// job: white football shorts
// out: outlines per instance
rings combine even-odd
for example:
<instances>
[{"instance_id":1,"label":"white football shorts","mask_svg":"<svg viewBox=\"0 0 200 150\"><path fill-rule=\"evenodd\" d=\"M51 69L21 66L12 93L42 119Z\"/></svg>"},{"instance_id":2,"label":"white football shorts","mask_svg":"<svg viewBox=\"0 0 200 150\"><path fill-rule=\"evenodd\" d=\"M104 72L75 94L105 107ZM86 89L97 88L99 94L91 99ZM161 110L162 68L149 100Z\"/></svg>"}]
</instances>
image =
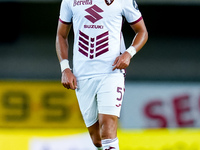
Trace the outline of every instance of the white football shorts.
<instances>
[{"instance_id":1,"label":"white football shorts","mask_svg":"<svg viewBox=\"0 0 200 150\"><path fill-rule=\"evenodd\" d=\"M105 114L112 115L120 117L121 105L122 105L123 97L125 89L124 76L122 73L115 73L113 74L108 74L90 78L81 80L78 81L78 88L76 91L76 93L80 109L84 120L87 127L91 126L98 121L98 114Z\"/></svg>"}]
</instances>

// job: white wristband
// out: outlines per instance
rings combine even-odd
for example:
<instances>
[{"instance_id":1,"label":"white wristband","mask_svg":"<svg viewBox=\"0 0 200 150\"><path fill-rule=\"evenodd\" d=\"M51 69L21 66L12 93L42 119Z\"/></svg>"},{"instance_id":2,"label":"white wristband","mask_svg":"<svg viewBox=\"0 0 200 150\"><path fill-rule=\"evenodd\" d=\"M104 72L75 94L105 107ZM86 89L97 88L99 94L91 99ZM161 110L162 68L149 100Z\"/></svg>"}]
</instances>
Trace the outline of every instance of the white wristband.
<instances>
[{"instance_id":1,"label":"white wristband","mask_svg":"<svg viewBox=\"0 0 200 150\"><path fill-rule=\"evenodd\" d=\"M62 72L66 69L69 68L71 70L70 66L69 65L69 61L66 59L65 59L61 61L60 64L61 68L61 72Z\"/></svg>"},{"instance_id":2,"label":"white wristband","mask_svg":"<svg viewBox=\"0 0 200 150\"><path fill-rule=\"evenodd\" d=\"M132 46L131 46L126 50L131 56L132 58L136 53L136 49Z\"/></svg>"}]
</instances>

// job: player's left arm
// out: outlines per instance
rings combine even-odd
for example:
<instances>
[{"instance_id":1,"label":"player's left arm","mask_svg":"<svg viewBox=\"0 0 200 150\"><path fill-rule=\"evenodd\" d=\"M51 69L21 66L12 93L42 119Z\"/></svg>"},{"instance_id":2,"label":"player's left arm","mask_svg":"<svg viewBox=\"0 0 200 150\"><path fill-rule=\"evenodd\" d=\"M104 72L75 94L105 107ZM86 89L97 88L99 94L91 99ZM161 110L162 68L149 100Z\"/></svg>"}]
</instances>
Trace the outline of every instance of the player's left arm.
<instances>
[{"instance_id":1,"label":"player's left arm","mask_svg":"<svg viewBox=\"0 0 200 150\"><path fill-rule=\"evenodd\" d=\"M132 24L130 25L133 30L134 30L135 34L135 36L131 45L132 46L135 48L136 52L136 53L141 50L143 46L144 46L148 39L148 33L143 19L140 20L140 21L134 24ZM128 67L130 63L130 61L132 57L129 52L125 51L124 53L116 58L113 64L114 68L113 67L113 71L116 69L124 69Z\"/></svg>"}]
</instances>

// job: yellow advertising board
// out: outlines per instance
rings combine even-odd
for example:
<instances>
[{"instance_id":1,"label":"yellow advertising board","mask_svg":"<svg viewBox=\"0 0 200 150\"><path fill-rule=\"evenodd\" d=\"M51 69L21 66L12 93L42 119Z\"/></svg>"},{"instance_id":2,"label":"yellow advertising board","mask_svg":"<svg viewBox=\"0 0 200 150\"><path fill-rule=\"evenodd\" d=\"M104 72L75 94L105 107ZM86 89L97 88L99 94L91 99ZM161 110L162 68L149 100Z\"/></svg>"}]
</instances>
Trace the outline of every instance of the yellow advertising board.
<instances>
[{"instance_id":1,"label":"yellow advertising board","mask_svg":"<svg viewBox=\"0 0 200 150\"><path fill-rule=\"evenodd\" d=\"M0 81L0 127L60 127L71 127L75 128L81 127L85 127L79 108L77 100L75 95L75 91L66 89L62 86L60 82L54 81L50 82L46 81L13 81L15 82L7 81Z\"/></svg>"}]
</instances>

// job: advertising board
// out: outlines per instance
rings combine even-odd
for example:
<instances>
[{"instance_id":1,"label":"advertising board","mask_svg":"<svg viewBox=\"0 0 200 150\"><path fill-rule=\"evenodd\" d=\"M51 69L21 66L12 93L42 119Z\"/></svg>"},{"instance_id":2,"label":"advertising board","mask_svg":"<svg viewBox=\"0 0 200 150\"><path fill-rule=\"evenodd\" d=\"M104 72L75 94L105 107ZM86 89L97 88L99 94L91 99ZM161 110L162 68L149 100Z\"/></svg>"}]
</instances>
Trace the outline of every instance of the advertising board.
<instances>
[{"instance_id":1,"label":"advertising board","mask_svg":"<svg viewBox=\"0 0 200 150\"><path fill-rule=\"evenodd\" d=\"M124 99L122 107L122 113L120 121L122 128L161 128L168 127L172 128L177 127L200 127L200 118L199 120L200 112L200 84L196 83L142 83L130 82L126 84L126 90Z\"/></svg>"},{"instance_id":2,"label":"advertising board","mask_svg":"<svg viewBox=\"0 0 200 150\"><path fill-rule=\"evenodd\" d=\"M85 127L79 108L77 100L74 91L65 89L60 82L37 81L37 82L26 81L18 82L5 82L1 81L0 84L0 127L74 127L72 128L81 127Z\"/></svg>"}]
</instances>

